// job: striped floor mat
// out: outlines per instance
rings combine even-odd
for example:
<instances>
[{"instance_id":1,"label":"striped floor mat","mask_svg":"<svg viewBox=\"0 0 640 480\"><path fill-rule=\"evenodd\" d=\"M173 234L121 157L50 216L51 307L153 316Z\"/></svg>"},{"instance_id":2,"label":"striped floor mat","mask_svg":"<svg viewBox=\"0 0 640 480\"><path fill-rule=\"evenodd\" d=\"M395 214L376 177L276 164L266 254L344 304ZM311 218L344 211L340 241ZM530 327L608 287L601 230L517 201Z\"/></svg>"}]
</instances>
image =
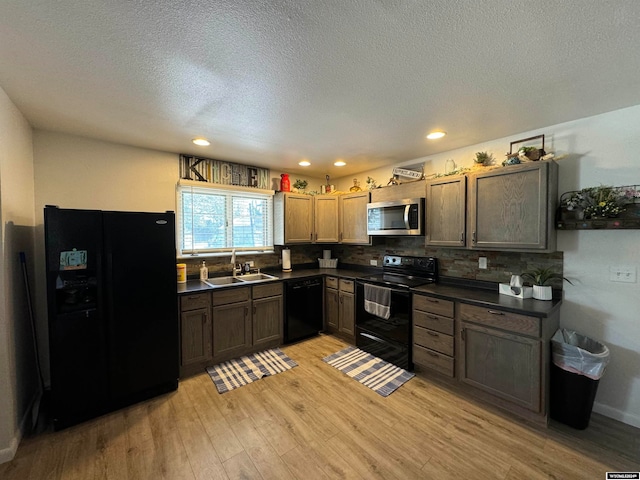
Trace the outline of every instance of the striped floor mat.
<instances>
[{"instance_id":1,"label":"striped floor mat","mask_svg":"<svg viewBox=\"0 0 640 480\"><path fill-rule=\"evenodd\" d=\"M206 368L219 393L224 393L257 380L263 377L277 374L285 371L297 366L296 362L283 353L280 349L276 348L231 360Z\"/></svg>"},{"instance_id":2,"label":"striped floor mat","mask_svg":"<svg viewBox=\"0 0 640 480\"><path fill-rule=\"evenodd\" d=\"M415 375L401 368L380 359L355 347L348 347L338 352L323 358L323 361L334 367L385 397L392 393L407 381L414 377Z\"/></svg>"}]
</instances>

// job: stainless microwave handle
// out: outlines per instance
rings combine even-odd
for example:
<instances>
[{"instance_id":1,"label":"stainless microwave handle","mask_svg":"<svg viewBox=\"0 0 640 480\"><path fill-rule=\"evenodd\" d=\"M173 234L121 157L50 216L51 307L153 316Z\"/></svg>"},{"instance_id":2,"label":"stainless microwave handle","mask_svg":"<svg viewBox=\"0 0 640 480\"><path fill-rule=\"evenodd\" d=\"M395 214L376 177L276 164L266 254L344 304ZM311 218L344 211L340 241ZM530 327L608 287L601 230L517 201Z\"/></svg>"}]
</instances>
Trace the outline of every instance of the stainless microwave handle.
<instances>
[{"instance_id":1,"label":"stainless microwave handle","mask_svg":"<svg viewBox=\"0 0 640 480\"><path fill-rule=\"evenodd\" d=\"M412 204L407 204L405 207L404 214L404 218L405 228L408 230L412 229L411 228L409 221L409 216L411 205Z\"/></svg>"}]
</instances>

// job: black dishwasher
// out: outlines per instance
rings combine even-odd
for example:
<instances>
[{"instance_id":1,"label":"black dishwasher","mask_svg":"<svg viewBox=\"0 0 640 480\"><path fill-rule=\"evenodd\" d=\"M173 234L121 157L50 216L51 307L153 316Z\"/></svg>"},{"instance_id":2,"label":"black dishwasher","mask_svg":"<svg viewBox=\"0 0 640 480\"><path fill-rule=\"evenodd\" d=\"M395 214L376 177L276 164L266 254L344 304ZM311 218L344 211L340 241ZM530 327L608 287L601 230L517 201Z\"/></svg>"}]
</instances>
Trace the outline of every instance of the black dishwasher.
<instances>
[{"instance_id":1,"label":"black dishwasher","mask_svg":"<svg viewBox=\"0 0 640 480\"><path fill-rule=\"evenodd\" d=\"M323 329L323 282L322 277L314 277L296 280L286 281L285 302L284 337L284 343L290 343L316 335Z\"/></svg>"}]
</instances>

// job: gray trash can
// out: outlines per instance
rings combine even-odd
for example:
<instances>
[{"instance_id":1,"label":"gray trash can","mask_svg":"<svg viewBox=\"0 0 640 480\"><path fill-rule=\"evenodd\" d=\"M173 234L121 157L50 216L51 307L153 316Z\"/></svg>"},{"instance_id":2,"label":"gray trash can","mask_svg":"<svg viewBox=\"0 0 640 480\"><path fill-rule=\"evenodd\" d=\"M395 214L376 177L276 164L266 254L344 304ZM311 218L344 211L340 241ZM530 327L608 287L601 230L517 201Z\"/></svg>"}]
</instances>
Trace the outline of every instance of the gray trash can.
<instances>
[{"instance_id":1,"label":"gray trash can","mask_svg":"<svg viewBox=\"0 0 640 480\"><path fill-rule=\"evenodd\" d=\"M609 349L602 343L572 331L564 329L558 329L552 338L552 356L550 396L550 416L554 419L577 429L584 429L588 426L599 381L604 373L610 357Z\"/></svg>"}]
</instances>

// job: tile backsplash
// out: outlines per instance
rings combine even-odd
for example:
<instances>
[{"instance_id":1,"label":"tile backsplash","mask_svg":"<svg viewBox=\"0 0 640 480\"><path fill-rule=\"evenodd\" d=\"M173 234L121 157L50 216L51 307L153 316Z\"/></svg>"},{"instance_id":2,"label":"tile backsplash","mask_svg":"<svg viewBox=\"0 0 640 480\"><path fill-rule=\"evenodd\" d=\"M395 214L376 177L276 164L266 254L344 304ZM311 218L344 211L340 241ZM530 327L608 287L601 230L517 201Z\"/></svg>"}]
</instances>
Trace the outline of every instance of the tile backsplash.
<instances>
[{"instance_id":1,"label":"tile backsplash","mask_svg":"<svg viewBox=\"0 0 640 480\"><path fill-rule=\"evenodd\" d=\"M537 253L482 251L447 248L432 248L424 246L424 237L375 237L372 246L353 246L339 245L333 246L334 256L340 259L340 263L346 263L362 265L369 265L371 260L377 260L380 267L384 255L391 254L417 256L432 256L438 258L439 264L439 274L443 276L494 282L508 282L512 274L518 274L540 267L549 267L562 275L563 269L563 252L545 253ZM478 264L479 257L487 257L487 269L479 269ZM561 280L552 285L561 289Z\"/></svg>"},{"instance_id":2,"label":"tile backsplash","mask_svg":"<svg viewBox=\"0 0 640 480\"><path fill-rule=\"evenodd\" d=\"M350 264L370 266L370 260L376 260L381 267L383 256L389 254L420 256L433 256L438 258L440 270L439 274L443 276L494 282L508 282L512 274L519 274L538 267L550 267L561 275L563 271L563 252L545 253L533 253L482 251L446 248L427 248L424 244L424 237L375 237L372 245L364 246L336 245L309 245L291 246L291 264L317 263L318 258L322 258L323 249L332 250L332 258L339 258L339 264ZM218 257L195 257L179 261L187 264L187 274L189 278L197 278L202 260L204 259L211 275L231 274L230 255ZM275 254L238 255L237 260L242 263L253 260L256 268L272 268L280 265L282 247L275 247ZM478 269L478 257L487 257L487 269ZM558 280L552 285L557 288L562 288L562 282Z\"/></svg>"}]
</instances>

